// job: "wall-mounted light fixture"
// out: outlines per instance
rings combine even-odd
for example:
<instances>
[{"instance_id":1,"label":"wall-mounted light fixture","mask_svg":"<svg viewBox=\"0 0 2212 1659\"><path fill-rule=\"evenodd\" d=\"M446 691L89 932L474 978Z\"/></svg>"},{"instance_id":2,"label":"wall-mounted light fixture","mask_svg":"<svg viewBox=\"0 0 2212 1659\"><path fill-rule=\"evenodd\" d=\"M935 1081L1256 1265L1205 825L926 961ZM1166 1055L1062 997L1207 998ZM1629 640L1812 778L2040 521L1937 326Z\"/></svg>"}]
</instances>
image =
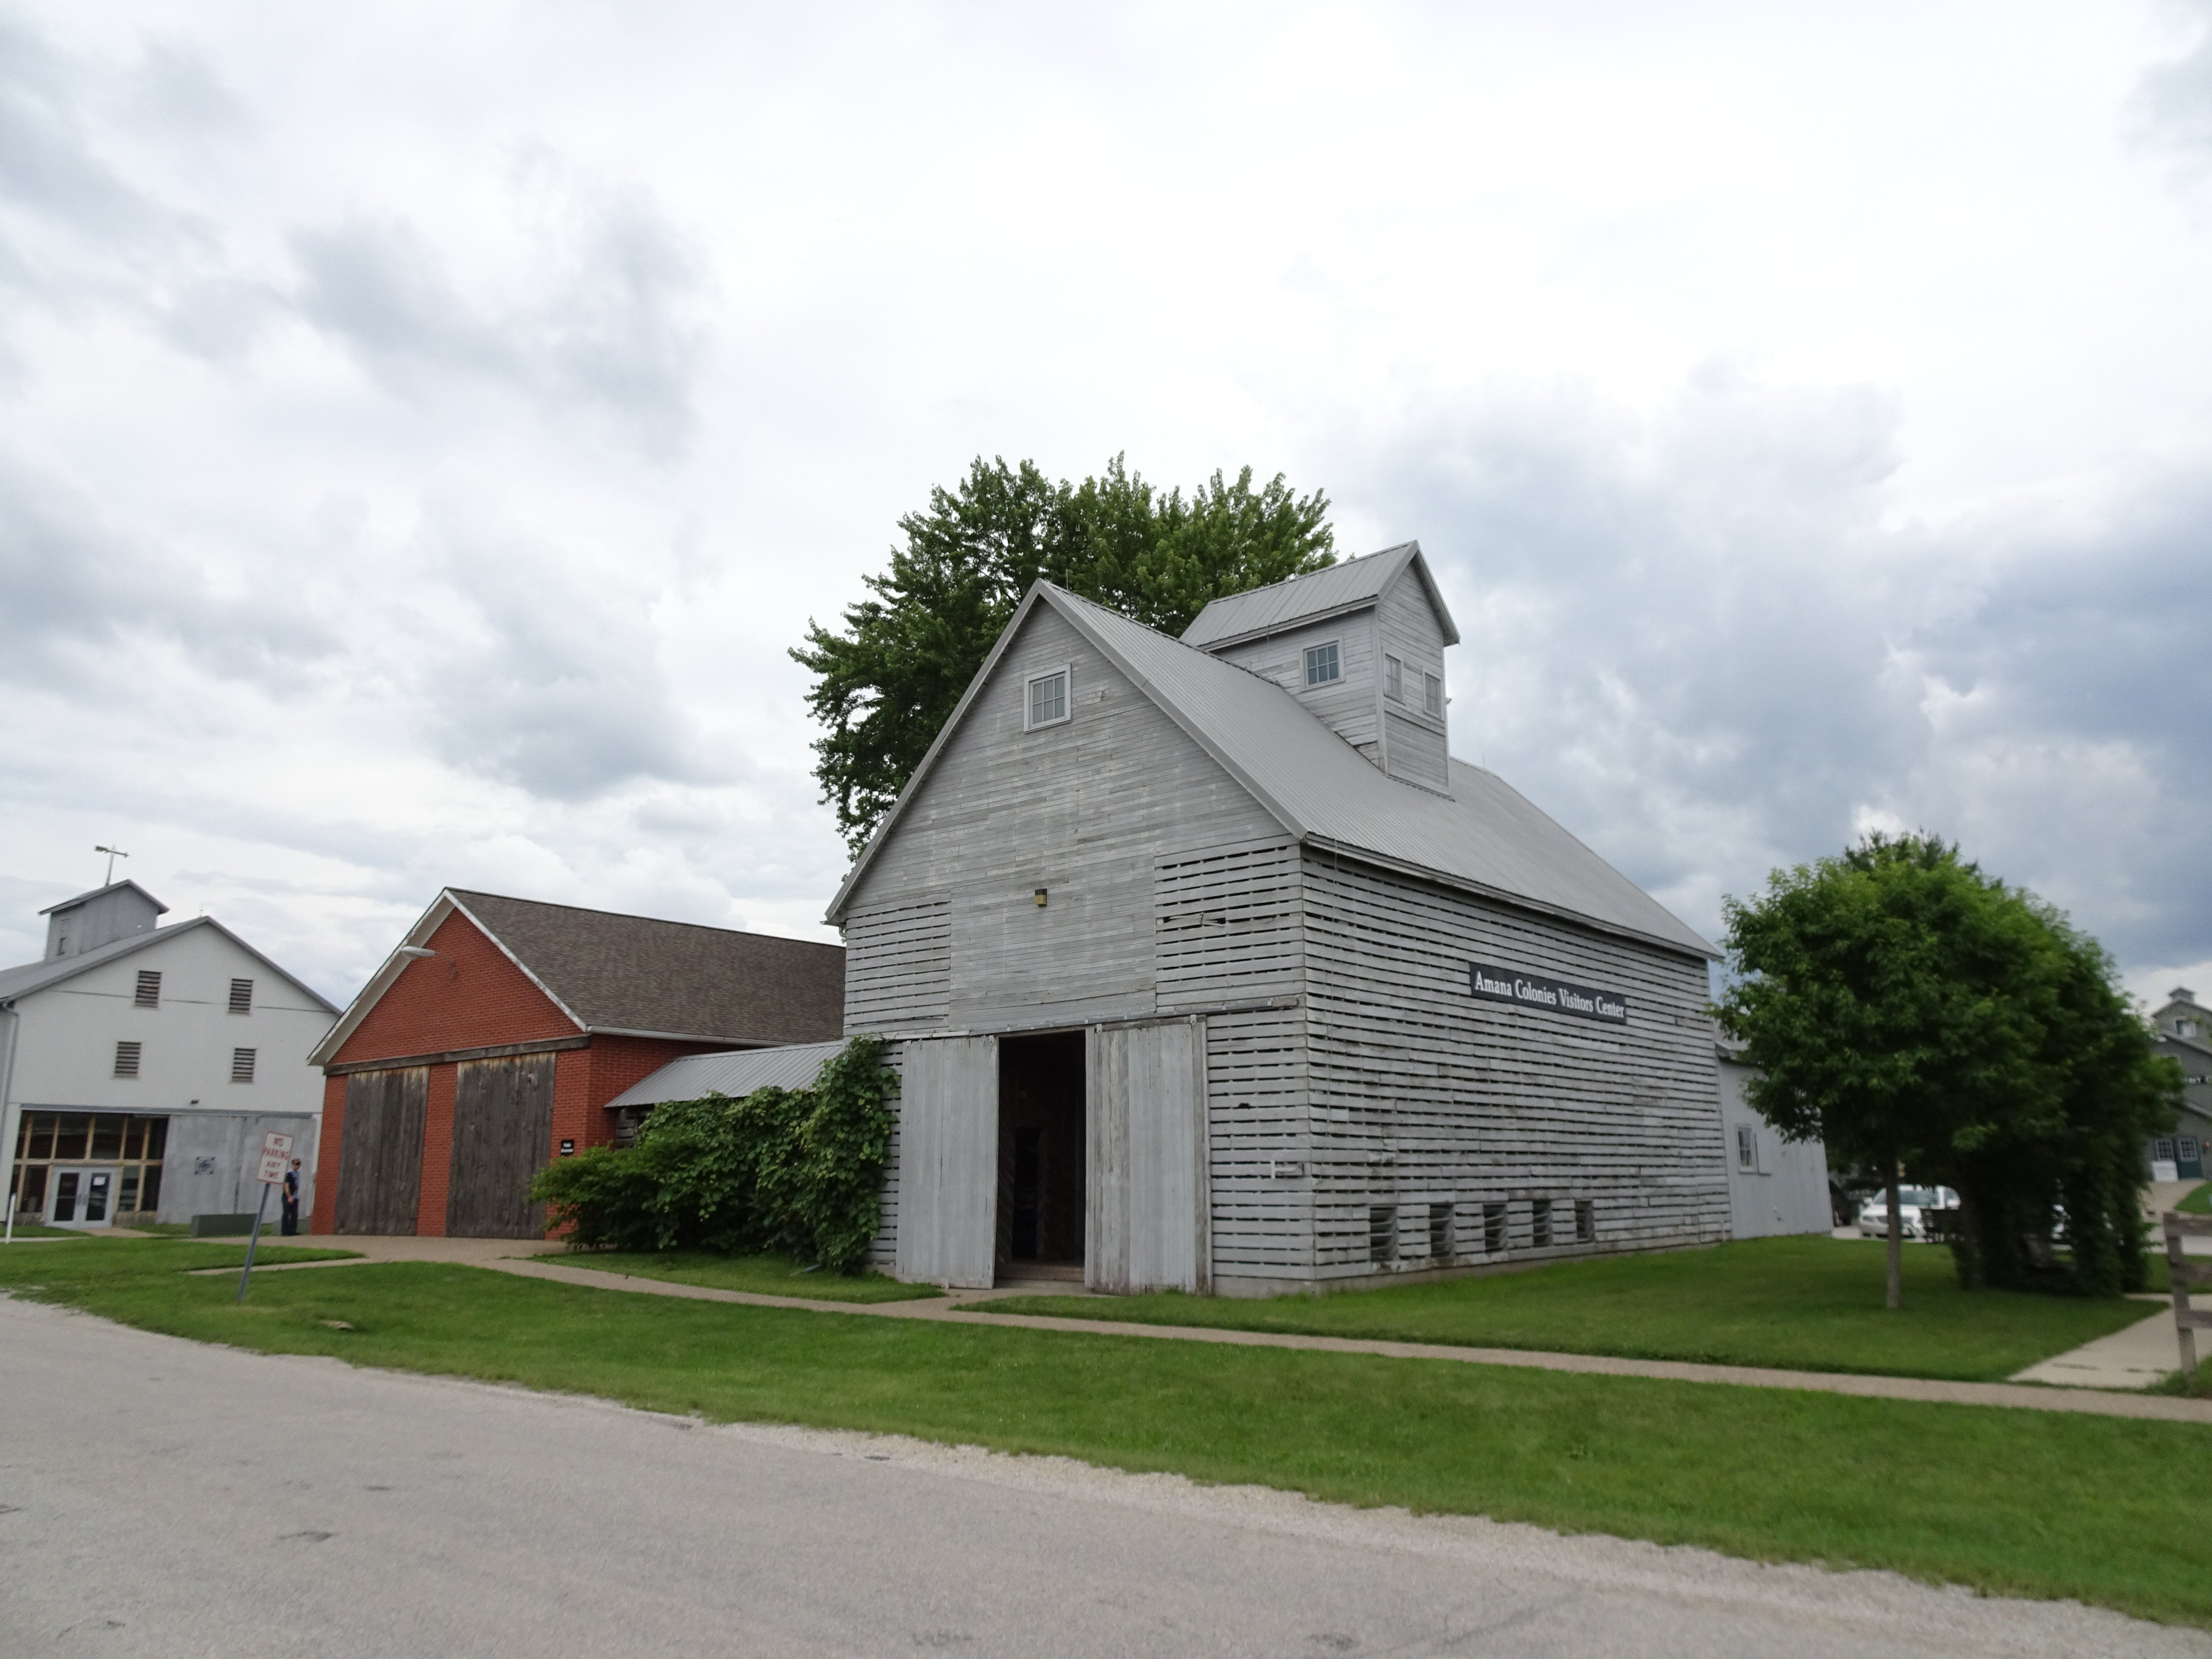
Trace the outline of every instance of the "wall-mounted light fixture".
<instances>
[{"instance_id":1,"label":"wall-mounted light fixture","mask_svg":"<svg viewBox=\"0 0 2212 1659\"><path fill-rule=\"evenodd\" d=\"M418 960L431 957L436 954L434 951L426 947L403 945L396 949L395 955L412 960Z\"/></svg>"},{"instance_id":2,"label":"wall-mounted light fixture","mask_svg":"<svg viewBox=\"0 0 2212 1659\"><path fill-rule=\"evenodd\" d=\"M1034 890L1034 900L1037 908L1046 908L1048 903L1048 890L1043 887L1039 887Z\"/></svg>"}]
</instances>

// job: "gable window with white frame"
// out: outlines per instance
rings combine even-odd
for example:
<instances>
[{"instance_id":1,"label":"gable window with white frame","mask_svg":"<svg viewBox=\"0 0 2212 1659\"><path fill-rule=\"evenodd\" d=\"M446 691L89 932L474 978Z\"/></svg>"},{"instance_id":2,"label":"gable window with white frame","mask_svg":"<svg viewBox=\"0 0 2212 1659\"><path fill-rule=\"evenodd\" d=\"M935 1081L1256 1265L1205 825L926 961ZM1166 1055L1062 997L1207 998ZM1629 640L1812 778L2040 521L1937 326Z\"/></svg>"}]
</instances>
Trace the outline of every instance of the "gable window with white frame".
<instances>
[{"instance_id":1,"label":"gable window with white frame","mask_svg":"<svg viewBox=\"0 0 2212 1659\"><path fill-rule=\"evenodd\" d=\"M1072 718L1072 669L1066 665L1029 677L1025 683L1024 702L1025 730L1035 730L1066 722Z\"/></svg>"},{"instance_id":2,"label":"gable window with white frame","mask_svg":"<svg viewBox=\"0 0 2212 1659\"><path fill-rule=\"evenodd\" d=\"M1749 1125L1738 1125L1735 1131L1736 1143L1736 1159L1738 1170L1743 1172L1755 1172L1757 1168L1757 1146L1755 1129Z\"/></svg>"},{"instance_id":3,"label":"gable window with white frame","mask_svg":"<svg viewBox=\"0 0 2212 1659\"><path fill-rule=\"evenodd\" d=\"M1424 674L1424 710L1431 718L1442 719L1444 710L1443 681L1438 675Z\"/></svg>"},{"instance_id":4,"label":"gable window with white frame","mask_svg":"<svg viewBox=\"0 0 2212 1659\"><path fill-rule=\"evenodd\" d=\"M1304 653L1305 684L1310 687L1328 684L1340 679L1341 669L1339 641L1331 641L1325 644L1307 647Z\"/></svg>"},{"instance_id":5,"label":"gable window with white frame","mask_svg":"<svg viewBox=\"0 0 2212 1659\"><path fill-rule=\"evenodd\" d=\"M1404 674L1402 660L1397 656L1386 654L1384 659L1385 667L1384 685L1386 696L1393 701L1404 702Z\"/></svg>"}]
</instances>

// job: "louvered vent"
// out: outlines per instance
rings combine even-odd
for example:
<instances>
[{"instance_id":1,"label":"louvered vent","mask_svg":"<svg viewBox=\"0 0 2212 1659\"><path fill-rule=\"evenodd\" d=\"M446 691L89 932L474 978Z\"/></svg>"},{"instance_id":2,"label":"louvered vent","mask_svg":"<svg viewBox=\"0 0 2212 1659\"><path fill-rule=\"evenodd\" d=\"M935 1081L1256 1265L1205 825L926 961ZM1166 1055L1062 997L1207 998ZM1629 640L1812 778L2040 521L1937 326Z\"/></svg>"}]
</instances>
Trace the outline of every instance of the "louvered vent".
<instances>
[{"instance_id":1,"label":"louvered vent","mask_svg":"<svg viewBox=\"0 0 2212 1659\"><path fill-rule=\"evenodd\" d=\"M1382 1206L1370 1207L1369 1217L1369 1237L1370 1261L1378 1263L1392 1261L1397 1258L1397 1212L1395 1206Z\"/></svg>"},{"instance_id":2,"label":"louvered vent","mask_svg":"<svg viewBox=\"0 0 2212 1659\"><path fill-rule=\"evenodd\" d=\"M250 1084L254 1081L254 1076L257 1050L251 1048L234 1048L231 1073L231 1082Z\"/></svg>"},{"instance_id":3,"label":"louvered vent","mask_svg":"<svg viewBox=\"0 0 2212 1659\"><path fill-rule=\"evenodd\" d=\"M1440 1261L1454 1255L1454 1206L1448 1202L1431 1203L1429 1212L1429 1255Z\"/></svg>"},{"instance_id":4,"label":"louvered vent","mask_svg":"<svg viewBox=\"0 0 2212 1659\"><path fill-rule=\"evenodd\" d=\"M1553 1243L1552 1200L1540 1197L1532 1201L1532 1228L1534 1246L1538 1249L1549 1248Z\"/></svg>"},{"instance_id":5,"label":"louvered vent","mask_svg":"<svg viewBox=\"0 0 2212 1659\"><path fill-rule=\"evenodd\" d=\"M232 978L230 984L228 1009L229 1013L238 1015L248 1015L252 1012L254 981L250 978Z\"/></svg>"},{"instance_id":6,"label":"louvered vent","mask_svg":"<svg viewBox=\"0 0 2212 1659\"><path fill-rule=\"evenodd\" d=\"M1595 1243L1595 1206L1591 1200L1577 1200L1575 1206L1576 1236L1578 1243Z\"/></svg>"},{"instance_id":7,"label":"louvered vent","mask_svg":"<svg viewBox=\"0 0 2212 1659\"><path fill-rule=\"evenodd\" d=\"M142 1007L157 1007L160 1001L162 975L160 970L141 970L137 973L135 1006Z\"/></svg>"},{"instance_id":8,"label":"louvered vent","mask_svg":"<svg viewBox=\"0 0 2212 1659\"><path fill-rule=\"evenodd\" d=\"M1484 1249L1486 1254L1494 1255L1503 1254L1506 1247L1506 1206L1503 1201L1485 1203L1482 1207L1483 1221Z\"/></svg>"},{"instance_id":9,"label":"louvered vent","mask_svg":"<svg viewBox=\"0 0 2212 1659\"><path fill-rule=\"evenodd\" d=\"M116 1042L114 1069L114 1076L135 1078L140 1074L143 1043L139 1041L125 1040Z\"/></svg>"}]
</instances>

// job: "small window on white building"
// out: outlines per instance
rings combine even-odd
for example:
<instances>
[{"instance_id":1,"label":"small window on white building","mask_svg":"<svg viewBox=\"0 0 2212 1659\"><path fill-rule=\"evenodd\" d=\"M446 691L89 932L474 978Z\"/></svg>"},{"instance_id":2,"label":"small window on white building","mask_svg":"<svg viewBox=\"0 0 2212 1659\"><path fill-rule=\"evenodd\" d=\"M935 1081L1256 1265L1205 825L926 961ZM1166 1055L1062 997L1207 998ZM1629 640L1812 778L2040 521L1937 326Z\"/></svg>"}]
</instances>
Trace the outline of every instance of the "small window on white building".
<instances>
[{"instance_id":1,"label":"small window on white building","mask_svg":"<svg viewBox=\"0 0 2212 1659\"><path fill-rule=\"evenodd\" d=\"M1401 702L1404 699L1403 667L1401 659L1395 655L1385 655L1385 690L1387 697Z\"/></svg>"},{"instance_id":2,"label":"small window on white building","mask_svg":"<svg viewBox=\"0 0 2212 1659\"><path fill-rule=\"evenodd\" d=\"M1444 708L1443 683L1440 677L1431 674L1424 675L1424 711L1431 717L1442 719Z\"/></svg>"},{"instance_id":3,"label":"small window on white building","mask_svg":"<svg viewBox=\"0 0 2212 1659\"><path fill-rule=\"evenodd\" d=\"M140 1074L143 1044L138 1041L125 1040L116 1042L113 1074L118 1077L134 1078Z\"/></svg>"},{"instance_id":4,"label":"small window on white building","mask_svg":"<svg viewBox=\"0 0 2212 1659\"><path fill-rule=\"evenodd\" d=\"M252 1012L254 981L250 978L233 978L230 981L228 1001L228 1013L238 1015L249 1015Z\"/></svg>"},{"instance_id":5,"label":"small window on white building","mask_svg":"<svg viewBox=\"0 0 2212 1659\"><path fill-rule=\"evenodd\" d=\"M1755 1172L1757 1166L1756 1131L1752 1126L1740 1124L1735 1129L1737 1167L1741 1172Z\"/></svg>"},{"instance_id":6,"label":"small window on white building","mask_svg":"<svg viewBox=\"0 0 2212 1659\"><path fill-rule=\"evenodd\" d=\"M1025 702L1025 728L1032 730L1066 721L1071 718L1070 670L1065 667L1032 677L1026 681Z\"/></svg>"},{"instance_id":7,"label":"small window on white building","mask_svg":"<svg viewBox=\"0 0 2212 1659\"><path fill-rule=\"evenodd\" d=\"M139 970L137 975L134 1005L142 1007L155 1007L159 1006L162 976L160 970Z\"/></svg>"},{"instance_id":8,"label":"small window on white building","mask_svg":"<svg viewBox=\"0 0 2212 1659\"><path fill-rule=\"evenodd\" d=\"M1327 644L1308 647L1304 652L1305 683L1309 687L1334 682L1340 678L1340 658L1338 642L1332 641Z\"/></svg>"},{"instance_id":9,"label":"small window on white building","mask_svg":"<svg viewBox=\"0 0 2212 1659\"><path fill-rule=\"evenodd\" d=\"M2199 1034L2199 1024L2195 1019L2182 1019L2177 1022L2177 1030L2179 1035L2185 1038L2196 1038Z\"/></svg>"},{"instance_id":10,"label":"small window on white building","mask_svg":"<svg viewBox=\"0 0 2212 1659\"><path fill-rule=\"evenodd\" d=\"M234 1049L231 1070L231 1082L249 1084L253 1083L257 1050L251 1048L239 1048Z\"/></svg>"}]
</instances>

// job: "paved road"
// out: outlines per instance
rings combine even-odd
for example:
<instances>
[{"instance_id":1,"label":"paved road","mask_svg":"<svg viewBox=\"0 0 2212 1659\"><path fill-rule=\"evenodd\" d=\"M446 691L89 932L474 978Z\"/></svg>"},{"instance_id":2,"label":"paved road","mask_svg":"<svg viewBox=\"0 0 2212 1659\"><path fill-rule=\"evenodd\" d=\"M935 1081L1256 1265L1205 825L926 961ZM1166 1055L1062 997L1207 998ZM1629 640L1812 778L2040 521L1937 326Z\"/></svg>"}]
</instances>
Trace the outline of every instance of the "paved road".
<instances>
[{"instance_id":1,"label":"paved road","mask_svg":"<svg viewBox=\"0 0 2212 1659\"><path fill-rule=\"evenodd\" d=\"M0 1299L0 1654L379 1656L890 1655L1058 1656L1619 1655L1864 1659L1881 1654L2212 1654L2212 1639L2061 1606L1976 1600L1874 1574L1832 1575L1482 1522L1342 1510L1287 1497L852 1435L755 1427L710 1428L592 1402L206 1347Z\"/></svg>"}]
</instances>

